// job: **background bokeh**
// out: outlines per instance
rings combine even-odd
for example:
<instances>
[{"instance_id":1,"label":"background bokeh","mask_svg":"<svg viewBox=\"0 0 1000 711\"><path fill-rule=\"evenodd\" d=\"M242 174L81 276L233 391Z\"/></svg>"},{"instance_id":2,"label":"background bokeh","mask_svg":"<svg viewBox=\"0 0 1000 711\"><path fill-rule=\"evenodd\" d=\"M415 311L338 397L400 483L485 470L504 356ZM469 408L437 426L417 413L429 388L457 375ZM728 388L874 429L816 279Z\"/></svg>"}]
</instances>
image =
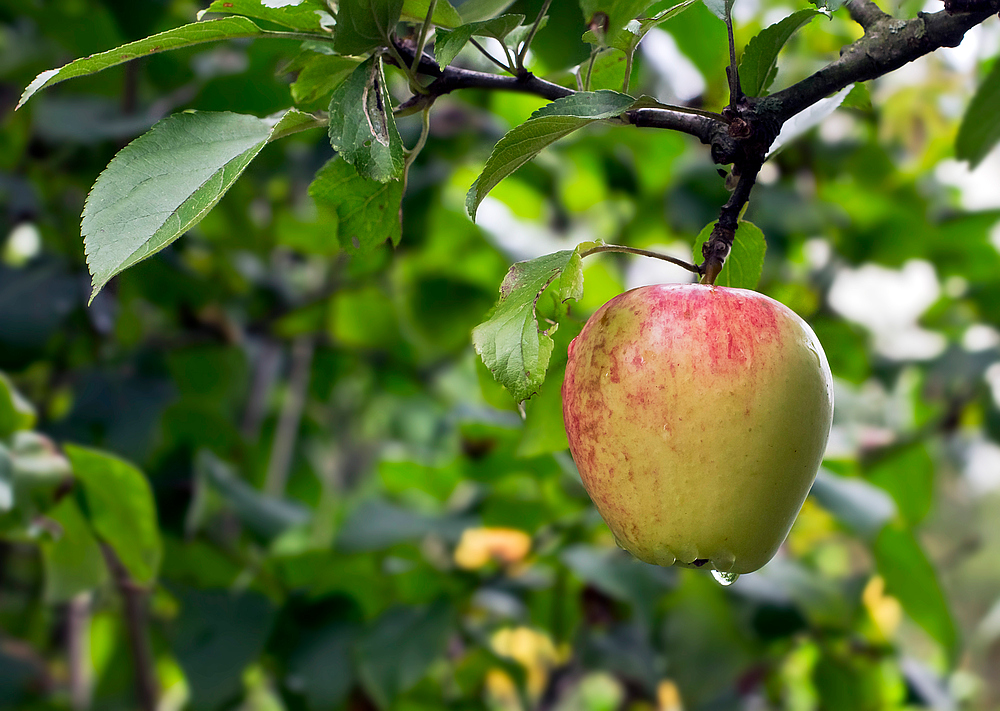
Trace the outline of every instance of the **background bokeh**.
<instances>
[{"instance_id":1,"label":"background bokeh","mask_svg":"<svg viewBox=\"0 0 1000 711\"><path fill-rule=\"evenodd\" d=\"M180 241L115 279L88 308L89 282L78 224L87 191L115 152L167 114L188 109L268 115L290 105L298 43L280 40L205 45L151 57L47 90L15 114L18 94L41 71L193 20L201 5L189 0L0 0L0 463L0 709L135 709L134 668L122 598L90 530L60 449L67 445L79 480L90 457L121 457L144 474L155 497L155 521L103 538L150 565L149 632L162 710L479 709L781 709L798 710L1000 709L1000 152L972 171L952 158L955 133L967 101L1000 52L1000 23L993 17L953 50L943 50L850 94L844 103L795 126L764 170L745 217L763 229L769 246L760 289L809 320L825 347L836 378L836 420L824 468L787 542L771 564L723 589L705 572L648 567L619 551L583 492L562 431L559 389L567 344L593 310L629 286L687 279L686 273L654 261L608 254L587 258L585 295L561 320L548 380L522 414L474 355L469 331L488 314L509 264L597 238L691 258L691 244L728 196L704 145L672 132L596 126L561 141L494 189L473 225L464 211L464 196L497 138L545 102L522 95L469 91L442 98L432 114L430 139L408 177L401 245L349 258L337 247L335 224L307 197L308 184L333 153L321 130L297 135L268 146L218 206ZM716 110L726 102L724 24L699 5L651 33L640 52L632 90ZM829 61L861 32L842 9L805 27L782 53L776 86L785 86ZM559 78L588 58L578 4L557 0L531 54L534 72ZM736 0L738 44L806 3ZM106 485L106 507L143 501L124 472ZM904 18L940 6L909 1L885 8ZM493 66L468 48L457 61L486 70ZM398 124L408 146L419 134L418 118ZM517 0L511 10L533 17L541 2Z\"/></svg>"}]
</instances>

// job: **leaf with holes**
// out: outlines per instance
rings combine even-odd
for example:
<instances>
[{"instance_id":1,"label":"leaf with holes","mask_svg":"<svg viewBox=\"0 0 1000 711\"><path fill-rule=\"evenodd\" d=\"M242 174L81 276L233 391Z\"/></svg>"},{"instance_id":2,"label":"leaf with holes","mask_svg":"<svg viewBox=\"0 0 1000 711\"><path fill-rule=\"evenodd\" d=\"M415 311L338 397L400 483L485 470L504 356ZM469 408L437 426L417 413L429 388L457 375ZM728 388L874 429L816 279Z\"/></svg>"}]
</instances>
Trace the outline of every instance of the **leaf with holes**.
<instances>
[{"instance_id":1,"label":"leaf with holes","mask_svg":"<svg viewBox=\"0 0 1000 711\"><path fill-rule=\"evenodd\" d=\"M500 298L490 318L473 329L473 341L475 348L497 381L505 387L519 403L535 393L544 380L553 347L553 341L548 331L539 330L536 307L540 295L551 286L554 290L553 296L557 301L579 300L583 293L583 278L581 252L594 244L585 242L573 250L565 250L512 265L500 287Z\"/></svg>"},{"instance_id":2,"label":"leaf with holes","mask_svg":"<svg viewBox=\"0 0 1000 711\"><path fill-rule=\"evenodd\" d=\"M332 147L364 177L385 183L402 177L404 164L403 146L393 116L380 58L373 56L364 62L333 91L329 108L329 136Z\"/></svg>"},{"instance_id":3,"label":"leaf with holes","mask_svg":"<svg viewBox=\"0 0 1000 711\"><path fill-rule=\"evenodd\" d=\"M478 206L494 186L534 157L547 146L588 124L620 115L636 102L632 97L612 91L581 92L556 100L538 110L525 122L511 130L496 144L482 172L472 186L467 196L466 205L470 215L474 220Z\"/></svg>"},{"instance_id":4,"label":"leaf with holes","mask_svg":"<svg viewBox=\"0 0 1000 711\"><path fill-rule=\"evenodd\" d=\"M766 247L766 242L763 232L753 223L741 221L738 226L731 252L715 282L719 286L749 289L755 289L762 272ZM713 222L705 227L696 239L693 252L698 261L702 253L702 245L707 242L716 223Z\"/></svg>"},{"instance_id":5,"label":"leaf with holes","mask_svg":"<svg viewBox=\"0 0 1000 711\"><path fill-rule=\"evenodd\" d=\"M193 112L169 116L121 150L98 178L86 201L81 225L88 265L93 278L92 299L111 278L125 269L163 249L200 221L228 190L251 161L269 141L291 133L320 125L314 117L292 109L277 118L263 118L231 113Z\"/></svg>"}]
</instances>

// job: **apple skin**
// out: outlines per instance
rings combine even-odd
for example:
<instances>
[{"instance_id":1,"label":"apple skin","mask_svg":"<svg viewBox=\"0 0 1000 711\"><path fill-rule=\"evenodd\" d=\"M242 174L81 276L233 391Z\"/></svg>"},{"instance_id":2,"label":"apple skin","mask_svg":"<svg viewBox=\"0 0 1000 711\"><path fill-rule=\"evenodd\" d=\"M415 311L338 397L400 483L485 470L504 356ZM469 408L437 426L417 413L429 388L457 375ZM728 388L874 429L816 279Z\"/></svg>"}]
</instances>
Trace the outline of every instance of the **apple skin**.
<instances>
[{"instance_id":1,"label":"apple skin","mask_svg":"<svg viewBox=\"0 0 1000 711\"><path fill-rule=\"evenodd\" d=\"M620 545L645 562L666 566L706 567L737 574L755 571L770 560L786 536L814 480L823 456L832 422L833 396L831 371L819 341L807 324L790 309L762 294L747 290L692 284L639 287L618 296L599 308L571 344L562 392L564 421L571 450L587 492Z\"/></svg>"}]
</instances>

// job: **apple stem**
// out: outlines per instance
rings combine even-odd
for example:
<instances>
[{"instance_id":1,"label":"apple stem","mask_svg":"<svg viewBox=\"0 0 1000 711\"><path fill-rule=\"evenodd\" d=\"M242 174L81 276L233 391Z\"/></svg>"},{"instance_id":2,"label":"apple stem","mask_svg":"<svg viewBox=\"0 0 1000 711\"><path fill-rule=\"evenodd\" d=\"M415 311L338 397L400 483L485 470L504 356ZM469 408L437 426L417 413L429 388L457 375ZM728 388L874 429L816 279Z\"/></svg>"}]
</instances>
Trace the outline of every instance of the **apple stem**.
<instances>
[{"instance_id":1,"label":"apple stem","mask_svg":"<svg viewBox=\"0 0 1000 711\"><path fill-rule=\"evenodd\" d=\"M685 269L697 275L702 275L703 271L699 266L692 264L671 256L642 249L635 248L619 245L600 245L580 253L580 257L585 257L595 254L605 252L617 252L649 257L659 259L670 263Z\"/></svg>"}]
</instances>

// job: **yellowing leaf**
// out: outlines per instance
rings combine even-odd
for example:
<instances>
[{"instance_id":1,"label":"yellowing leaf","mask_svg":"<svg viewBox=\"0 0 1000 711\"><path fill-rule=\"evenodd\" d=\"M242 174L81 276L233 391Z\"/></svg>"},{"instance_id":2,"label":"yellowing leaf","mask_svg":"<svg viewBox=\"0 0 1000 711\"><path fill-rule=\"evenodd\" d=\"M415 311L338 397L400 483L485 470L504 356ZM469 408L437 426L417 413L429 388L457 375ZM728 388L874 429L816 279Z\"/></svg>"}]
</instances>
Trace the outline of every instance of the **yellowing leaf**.
<instances>
[{"instance_id":1,"label":"yellowing leaf","mask_svg":"<svg viewBox=\"0 0 1000 711\"><path fill-rule=\"evenodd\" d=\"M531 547L531 538L524 532L516 529L494 528L477 528L464 531L454 554L455 562L459 567L470 570L481 568L494 560L507 566L525 559Z\"/></svg>"}]
</instances>

